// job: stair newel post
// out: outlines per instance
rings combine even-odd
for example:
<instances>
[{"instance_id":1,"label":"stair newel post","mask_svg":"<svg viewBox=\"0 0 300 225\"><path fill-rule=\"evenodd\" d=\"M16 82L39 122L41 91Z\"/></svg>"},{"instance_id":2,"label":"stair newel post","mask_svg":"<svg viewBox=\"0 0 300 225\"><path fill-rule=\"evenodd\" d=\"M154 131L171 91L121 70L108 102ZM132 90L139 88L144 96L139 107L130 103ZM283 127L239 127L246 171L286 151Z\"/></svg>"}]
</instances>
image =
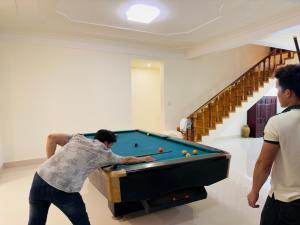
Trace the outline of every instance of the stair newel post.
<instances>
[{"instance_id":1,"label":"stair newel post","mask_svg":"<svg viewBox=\"0 0 300 225\"><path fill-rule=\"evenodd\" d=\"M273 76L273 73L276 69L276 54L274 54L273 57L273 61L272 74Z\"/></svg>"},{"instance_id":2,"label":"stair newel post","mask_svg":"<svg viewBox=\"0 0 300 225\"><path fill-rule=\"evenodd\" d=\"M268 70L267 77L266 81L268 81L271 76L272 72L271 67L271 56L269 56L268 59Z\"/></svg>"},{"instance_id":3,"label":"stair newel post","mask_svg":"<svg viewBox=\"0 0 300 225\"><path fill-rule=\"evenodd\" d=\"M224 91L223 96L223 118L226 117L227 113L227 105L228 105L227 101L226 97L227 99L226 94L228 92Z\"/></svg>"},{"instance_id":4,"label":"stair newel post","mask_svg":"<svg viewBox=\"0 0 300 225\"><path fill-rule=\"evenodd\" d=\"M225 111L227 111L226 106L226 92L223 92L222 96L223 98L222 106L223 112L222 118L226 117L227 112Z\"/></svg>"},{"instance_id":5,"label":"stair newel post","mask_svg":"<svg viewBox=\"0 0 300 225\"><path fill-rule=\"evenodd\" d=\"M230 98L231 100L230 99L231 110L229 111L233 112L235 111L236 105L236 85L232 85L230 93Z\"/></svg>"},{"instance_id":6,"label":"stair newel post","mask_svg":"<svg viewBox=\"0 0 300 225\"><path fill-rule=\"evenodd\" d=\"M215 129L216 128L217 118L217 103L215 98L212 104L212 129Z\"/></svg>"},{"instance_id":7,"label":"stair newel post","mask_svg":"<svg viewBox=\"0 0 300 225\"><path fill-rule=\"evenodd\" d=\"M255 91L258 91L259 89L259 72L260 74L259 66L256 66L254 70L255 71L254 80Z\"/></svg>"},{"instance_id":8,"label":"stair newel post","mask_svg":"<svg viewBox=\"0 0 300 225\"><path fill-rule=\"evenodd\" d=\"M264 79L264 83L268 80L269 72L269 70L268 59L265 60L266 67Z\"/></svg>"},{"instance_id":9,"label":"stair newel post","mask_svg":"<svg viewBox=\"0 0 300 225\"><path fill-rule=\"evenodd\" d=\"M271 58L272 59L273 57L273 61L271 74L271 78L273 78L275 69L276 69L276 66L275 55L272 55ZM271 61L272 63L272 60Z\"/></svg>"},{"instance_id":10,"label":"stair newel post","mask_svg":"<svg viewBox=\"0 0 300 225\"><path fill-rule=\"evenodd\" d=\"M246 91L246 93L247 99L250 94L249 90L250 88L249 89L250 84L250 80L249 73L246 73L245 76L245 80L246 86L245 84Z\"/></svg>"},{"instance_id":11,"label":"stair newel post","mask_svg":"<svg viewBox=\"0 0 300 225\"><path fill-rule=\"evenodd\" d=\"M249 87L249 91L250 95L253 95L254 87L254 72L252 68L249 73L250 81Z\"/></svg>"},{"instance_id":12,"label":"stair newel post","mask_svg":"<svg viewBox=\"0 0 300 225\"><path fill-rule=\"evenodd\" d=\"M262 75L260 81L260 86L261 88L264 84L265 76L266 71L265 60L262 62L263 67L262 71Z\"/></svg>"},{"instance_id":13,"label":"stair newel post","mask_svg":"<svg viewBox=\"0 0 300 225\"><path fill-rule=\"evenodd\" d=\"M242 93L243 95L242 100L245 101L247 100L247 96L246 81L246 77L245 73L242 77Z\"/></svg>"},{"instance_id":14,"label":"stair newel post","mask_svg":"<svg viewBox=\"0 0 300 225\"><path fill-rule=\"evenodd\" d=\"M239 104L238 99L238 83L239 85L238 81L234 86L235 91L234 92L234 100L235 110L236 108Z\"/></svg>"},{"instance_id":15,"label":"stair newel post","mask_svg":"<svg viewBox=\"0 0 300 225\"><path fill-rule=\"evenodd\" d=\"M235 85L235 106L239 106L240 102L239 101L239 82L240 84L239 80Z\"/></svg>"},{"instance_id":16,"label":"stair newel post","mask_svg":"<svg viewBox=\"0 0 300 225\"><path fill-rule=\"evenodd\" d=\"M201 118L200 125L199 123L200 126L199 133L202 137L205 133L205 126L204 119L205 121L204 115L204 111L205 110L201 109L200 120Z\"/></svg>"},{"instance_id":17,"label":"stair newel post","mask_svg":"<svg viewBox=\"0 0 300 225\"><path fill-rule=\"evenodd\" d=\"M220 96L219 94L218 101L218 121L220 124L223 120L222 121L224 114L224 96L222 93Z\"/></svg>"},{"instance_id":18,"label":"stair newel post","mask_svg":"<svg viewBox=\"0 0 300 225\"><path fill-rule=\"evenodd\" d=\"M237 82L236 84L235 82L234 89L235 87L234 95L234 99L235 107L239 105L239 100L238 96L239 92L239 82Z\"/></svg>"},{"instance_id":19,"label":"stair newel post","mask_svg":"<svg viewBox=\"0 0 300 225\"><path fill-rule=\"evenodd\" d=\"M244 88L245 96L245 100L247 100L248 96L248 76L247 72L244 76L244 81L245 85Z\"/></svg>"},{"instance_id":20,"label":"stair newel post","mask_svg":"<svg viewBox=\"0 0 300 225\"><path fill-rule=\"evenodd\" d=\"M236 96L237 100L236 98L237 102L237 105L240 106L241 106L242 100L242 95L243 97L242 92L242 82L243 81L239 80L237 86L237 98Z\"/></svg>"},{"instance_id":21,"label":"stair newel post","mask_svg":"<svg viewBox=\"0 0 300 225\"><path fill-rule=\"evenodd\" d=\"M209 133L209 120L210 122L209 117L209 109L207 105L206 105L204 109L204 120L203 118L204 122L204 135L208 135Z\"/></svg>"},{"instance_id":22,"label":"stair newel post","mask_svg":"<svg viewBox=\"0 0 300 225\"><path fill-rule=\"evenodd\" d=\"M198 115L199 127L198 133L198 137L201 139L204 134L205 136L205 126L204 119L205 121L204 115L204 111L202 107L200 114Z\"/></svg>"},{"instance_id":23,"label":"stair newel post","mask_svg":"<svg viewBox=\"0 0 300 225\"><path fill-rule=\"evenodd\" d=\"M225 103L224 101L225 105L224 103L225 111L225 116L228 117L229 115L230 109L231 111L230 102L230 91L228 88L225 92Z\"/></svg>"},{"instance_id":24,"label":"stair newel post","mask_svg":"<svg viewBox=\"0 0 300 225\"><path fill-rule=\"evenodd\" d=\"M258 73L257 71L258 75L257 77L258 79L257 83L258 81L258 90L260 86L260 80L262 75L261 64L260 62L257 67Z\"/></svg>"},{"instance_id":25,"label":"stair newel post","mask_svg":"<svg viewBox=\"0 0 300 225\"><path fill-rule=\"evenodd\" d=\"M189 140L194 141L196 142L197 140L196 141L197 137L197 131L196 127L197 121L197 113L193 113L191 119L192 121L191 134L189 138Z\"/></svg>"},{"instance_id":26,"label":"stair newel post","mask_svg":"<svg viewBox=\"0 0 300 225\"><path fill-rule=\"evenodd\" d=\"M229 114L232 110L232 88L231 86L228 90L228 96L229 110Z\"/></svg>"},{"instance_id":27,"label":"stair newel post","mask_svg":"<svg viewBox=\"0 0 300 225\"><path fill-rule=\"evenodd\" d=\"M221 115L220 111L221 113L220 108L220 96L217 96L215 101L216 107L216 122L217 124L222 122L222 118Z\"/></svg>"},{"instance_id":28,"label":"stair newel post","mask_svg":"<svg viewBox=\"0 0 300 225\"><path fill-rule=\"evenodd\" d=\"M208 118L209 122L208 120L209 128L210 130L212 127L212 105L211 101L208 105L208 110L209 114Z\"/></svg>"}]
</instances>

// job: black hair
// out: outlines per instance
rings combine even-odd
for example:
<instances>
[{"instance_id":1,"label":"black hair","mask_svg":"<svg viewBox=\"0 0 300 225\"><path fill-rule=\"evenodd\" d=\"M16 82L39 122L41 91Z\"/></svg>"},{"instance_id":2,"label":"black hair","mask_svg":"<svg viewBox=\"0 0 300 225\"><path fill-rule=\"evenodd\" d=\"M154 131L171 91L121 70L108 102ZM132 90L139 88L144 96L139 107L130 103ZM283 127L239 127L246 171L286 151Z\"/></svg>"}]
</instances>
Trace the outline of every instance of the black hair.
<instances>
[{"instance_id":1,"label":"black hair","mask_svg":"<svg viewBox=\"0 0 300 225\"><path fill-rule=\"evenodd\" d=\"M117 141L116 135L111 131L103 129L99 130L98 130L94 138L95 139L99 140L100 142L105 143L103 142L113 143Z\"/></svg>"},{"instance_id":2,"label":"black hair","mask_svg":"<svg viewBox=\"0 0 300 225\"><path fill-rule=\"evenodd\" d=\"M279 84L279 86L284 90L288 89L294 92L297 98L300 99L300 64L296 64L292 65L288 65L277 70L275 76L276 79L277 77Z\"/></svg>"}]
</instances>

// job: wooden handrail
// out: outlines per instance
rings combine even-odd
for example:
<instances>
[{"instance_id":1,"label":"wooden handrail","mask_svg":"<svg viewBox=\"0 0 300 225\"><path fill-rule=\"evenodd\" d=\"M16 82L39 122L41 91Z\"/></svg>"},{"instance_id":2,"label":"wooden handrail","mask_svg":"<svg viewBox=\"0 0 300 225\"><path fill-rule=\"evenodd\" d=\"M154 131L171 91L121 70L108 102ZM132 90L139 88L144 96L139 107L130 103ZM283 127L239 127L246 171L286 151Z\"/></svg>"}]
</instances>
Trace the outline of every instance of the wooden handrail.
<instances>
[{"instance_id":1,"label":"wooden handrail","mask_svg":"<svg viewBox=\"0 0 300 225\"><path fill-rule=\"evenodd\" d=\"M189 118L195 113L207 105L217 97L223 93L236 83L244 76L260 64L265 60L271 56L276 55L276 52L279 50L283 53L283 52L287 50L278 49L273 49L270 54L265 57L249 69L245 72L239 77L223 89L216 95L203 104L202 106L197 109L189 116L187 117ZM289 52L295 52L293 51L286 51Z\"/></svg>"},{"instance_id":2,"label":"wooden handrail","mask_svg":"<svg viewBox=\"0 0 300 225\"><path fill-rule=\"evenodd\" d=\"M273 49L269 54L245 72L238 78L233 81L216 95L208 100L208 101L187 117L192 120L192 126L185 135L185 138L192 141L197 141L201 140L202 136L210 134L208 130L215 129L217 124L222 123L224 117L228 117L230 112L234 112L237 106L241 106L243 101L246 101L249 96L250 96L267 82L272 77L276 67L282 65L286 59L290 59L294 57L294 52L280 49ZM286 58L285 53L288 53Z\"/></svg>"}]
</instances>

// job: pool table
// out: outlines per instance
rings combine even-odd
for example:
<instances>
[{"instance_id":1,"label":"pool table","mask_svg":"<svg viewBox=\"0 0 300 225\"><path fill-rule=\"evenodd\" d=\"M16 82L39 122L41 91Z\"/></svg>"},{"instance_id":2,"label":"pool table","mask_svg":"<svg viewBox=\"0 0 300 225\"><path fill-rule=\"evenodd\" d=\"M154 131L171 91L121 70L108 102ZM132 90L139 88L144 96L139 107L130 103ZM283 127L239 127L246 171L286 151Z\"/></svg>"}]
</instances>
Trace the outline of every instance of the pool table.
<instances>
[{"instance_id":1,"label":"pool table","mask_svg":"<svg viewBox=\"0 0 300 225\"><path fill-rule=\"evenodd\" d=\"M204 187L215 183L226 178L228 176L230 161L230 154L224 151L214 148L163 135L148 132L140 130L116 131L117 141L113 146L111 150L115 153L122 156L138 156L151 155L156 161L145 163L141 163L129 165L117 165L100 168L91 174L89 177L90 182L107 198L109 207L113 215L116 217L131 213L136 211L143 210L147 213L162 209L176 206L207 198L207 193ZM84 134L88 138L94 138L94 133ZM190 157L186 157L181 150L186 150L190 155ZM192 150L197 150L198 154L194 155ZM159 148L163 148L163 152L159 152Z\"/></svg>"}]
</instances>

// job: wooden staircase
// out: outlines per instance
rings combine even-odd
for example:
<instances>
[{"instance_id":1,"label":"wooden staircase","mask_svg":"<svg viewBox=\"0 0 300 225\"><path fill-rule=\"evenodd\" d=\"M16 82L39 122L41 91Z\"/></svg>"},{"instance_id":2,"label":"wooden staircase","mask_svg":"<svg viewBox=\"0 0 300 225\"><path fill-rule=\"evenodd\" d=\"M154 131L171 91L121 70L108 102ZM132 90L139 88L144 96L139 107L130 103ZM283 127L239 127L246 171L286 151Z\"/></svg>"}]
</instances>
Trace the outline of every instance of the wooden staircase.
<instances>
[{"instance_id":1,"label":"wooden staircase","mask_svg":"<svg viewBox=\"0 0 300 225\"><path fill-rule=\"evenodd\" d=\"M253 93L258 91L260 87L263 87L274 75L276 68L285 65L286 60L294 58L295 52L279 49L273 49L268 56L267 56L251 68L241 76L200 107L190 115L188 117L192 123L191 129L188 129L186 133L183 134L186 140L197 142L201 141L203 136L209 135L209 131L216 129L216 125L222 123L224 118L228 118L230 112L235 112L237 106L241 106L243 102L247 101L248 97L253 96Z\"/></svg>"}]
</instances>

